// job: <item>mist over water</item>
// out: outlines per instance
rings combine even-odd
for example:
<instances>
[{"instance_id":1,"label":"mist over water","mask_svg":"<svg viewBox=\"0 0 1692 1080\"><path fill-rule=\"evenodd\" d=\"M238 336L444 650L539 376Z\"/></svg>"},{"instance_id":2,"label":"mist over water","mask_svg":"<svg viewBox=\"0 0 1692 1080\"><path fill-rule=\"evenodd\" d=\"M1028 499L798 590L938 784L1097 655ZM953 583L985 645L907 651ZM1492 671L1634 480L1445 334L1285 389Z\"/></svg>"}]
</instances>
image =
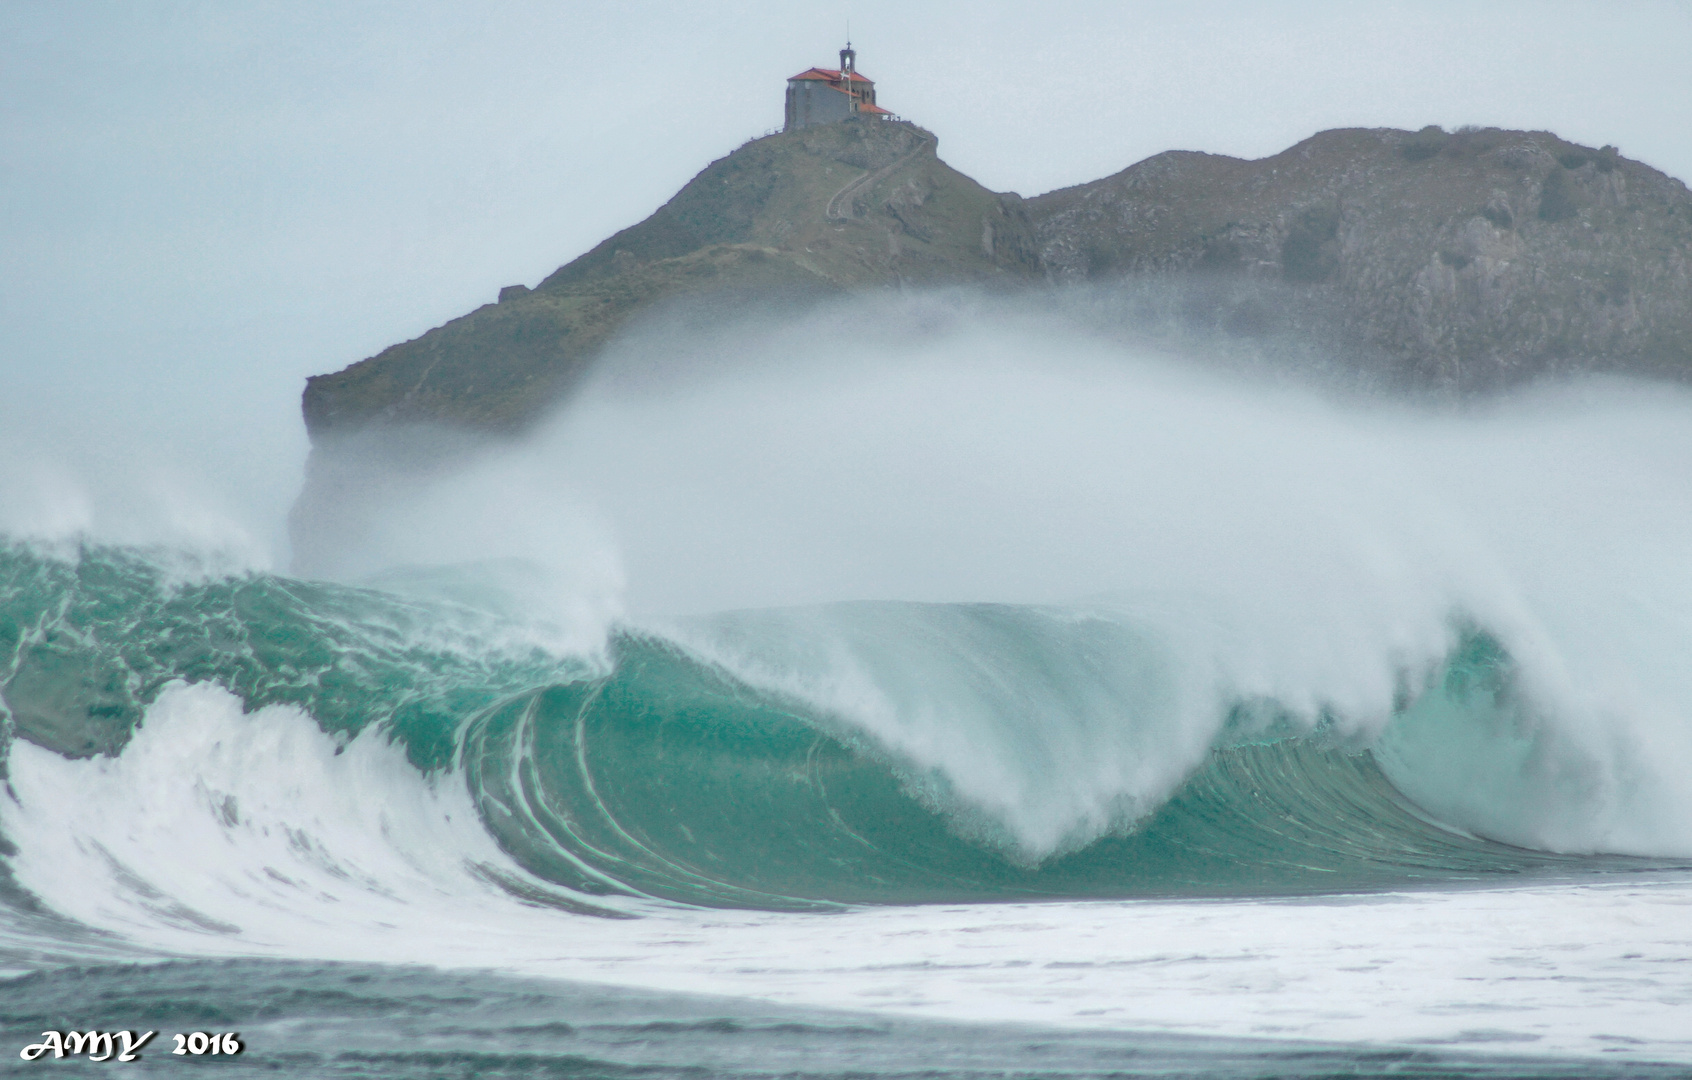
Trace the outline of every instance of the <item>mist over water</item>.
<instances>
[{"instance_id":1,"label":"mist over water","mask_svg":"<svg viewBox=\"0 0 1692 1080\"><path fill-rule=\"evenodd\" d=\"M1154 810L1223 741L1308 731L1355 749L1384 743L1380 761L1403 792L1450 825L1523 846L1557 851L1692 855L1692 676L1678 660L1691 642L1692 395L1677 387L1588 380L1456 408L1331 393L1265 363L1246 373L1096 332L1072 321L952 293L705 326L655 320L622 339L567 409L521 444L482 448L464 467L439 474L354 464L339 491L357 519L303 516L295 529L307 571L396 584L409 566L476 563L482 576L521 568L548 588L510 588L590 638L614 624L648 626L755 685L802 698L870 740L941 801L980 815L1027 858L1070 849ZM1510 670L1482 716L1425 692L1468 630L1496 639ZM846 601L1033 606L1047 645L1000 640L954 608L866 609ZM710 614L784 608L757 621Z\"/></svg>"},{"instance_id":2,"label":"mist over water","mask_svg":"<svg viewBox=\"0 0 1692 1080\"><path fill-rule=\"evenodd\" d=\"M908 776L1030 858L1042 858L1139 819L1170 796L1219 741L1314 731L1338 745L1374 746L1399 789L1447 824L1534 849L1692 855L1692 675L1680 660L1691 641L1692 395L1677 387L1588 381L1456 409L1335 395L1261 365L1251 374L1091 332L1075 321L952 293L703 325L657 319L623 337L569 406L520 443L464 444L455 467L336 447L314 467L343 470L295 512L296 563L307 574L480 605L552 628L551 647L591 653L615 626L646 626L753 684L806 700L897 761ZM4 527L11 535L161 545L260 570L273 561L274 500L231 498L227 477L250 467L237 447L205 449L206 475L186 475L180 450L131 445L109 468L10 440ZM1508 692L1483 719L1423 692L1470 628L1494 636L1511 661ZM993 629L955 605L1021 605L1042 628ZM858 600L951 607L863 608ZM753 621L712 613L780 609Z\"/></svg>"},{"instance_id":3,"label":"mist over water","mask_svg":"<svg viewBox=\"0 0 1692 1080\"><path fill-rule=\"evenodd\" d=\"M714 323L656 318L623 336L566 408L520 442L411 431L322 447L292 521L297 570L425 604L470 605L527 631L498 633L620 687L476 713L536 675L502 674L469 697L412 659L396 702L323 700L356 733L367 715L385 717L418 762L464 761L473 790L502 806L534 796L502 789L498 761L589 761L590 712L619 740L622 692L636 715L717 716L727 725L792 724L863 758L862 800L884 770L948 830L1033 875L1149 825L1158 814L1189 814L1195 776L1243 798L1214 755L1296 743L1339 758L1238 758L1304 799L1364 750L1381 778L1332 779L1390 816L1399 799L1443 828L1540 852L1692 857L1692 676L1679 661L1691 643L1692 394L1675 387L1588 380L1455 409L1332 391L1273 357L1251 366L1125 340L1083 320L956 293L858 302ZM28 448L8 474L7 533L56 541L60 558L80 543L139 545L202 574L265 570L263 499L213 498L245 464L230 446L187 500L135 482L165 450L133 445L108 474L52 460L50 445ZM431 617L375 609L336 640L385 634L374 656L437 648L411 631ZM505 831L484 801L499 843L544 879L575 881L543 835ZM183 678L288 683L304 659L254 656L226 677L192 666ZM60 705L18 703L52 677L21 669L8 700L49 718ZM732 896L836 895L804 876ZM313 710L311 680L257 697ZM253 587L315 604L282 578ZM423 692L427 724L393 710ZM547 798L570 799L577 781L555 774ZM69 819L37 827L43 837L81 828ZM662 749L626 746L630 768ZM115 805L146 795L119 782Z\"/></svg>"},{"instance_id":4,"label":"mist over water","mask_svg":"<svg viewBox=\"0 0 1692 1080\"><path fill-rule=\"evenodd\" d=\"M283 569L289 564L286 512L299 490L305 453L303 433L275 422L247 423L250 406L233 407L250 389L252 401L273 397L255 375L232 364L225 385L205 388L202 398L182 394L178 386L159 383L149 393L131 394L119 405L102 396L93 402L39 401L15 394L0 396L0 536L52 541L88 540L135 545L161 545L214 558L226 568Z\"/></svg>"}]
</instances>

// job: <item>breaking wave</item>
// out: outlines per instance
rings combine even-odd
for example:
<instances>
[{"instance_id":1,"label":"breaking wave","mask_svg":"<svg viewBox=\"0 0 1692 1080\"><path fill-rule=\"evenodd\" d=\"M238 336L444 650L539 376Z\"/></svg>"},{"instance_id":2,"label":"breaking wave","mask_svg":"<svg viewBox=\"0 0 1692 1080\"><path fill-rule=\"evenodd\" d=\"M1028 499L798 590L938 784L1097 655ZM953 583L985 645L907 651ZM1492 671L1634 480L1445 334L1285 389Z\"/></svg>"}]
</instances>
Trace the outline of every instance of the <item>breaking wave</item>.
<instances>
[{"instance_id":1,"label":"breaking wave","mask_svg":"<svg viewBox=\"0 0 1692 1080\"><path fill-rule=\"evenodd\" d=\"M306 579L227 559L92 534L99 515L9 514L0 544L0 684L9 789L0 803L10 910L48 912L119 933L238 938L248 951L334 936L337 956L359 958L374 927L441 936L470 923L520 942L529 918L636 915L668 903L760 909L1069 897L1263 896L1616 873L1692 858L1692 562L1692 402L1675 389L1590 384L1462 414L1337 403L1175 371L1072 338L1062 367L1038 333L968 312L936 331L920 303L867 348L874 362L815 370L787 363L831 329L814 321L684 341L674 356L635 337L617 347L669 365L657 374L611 361L554 426L523 443L465 448L457 470L383 471L347 452L320 459L294 524ZM71 524L24 541L24 519Z\"/></svg>"},{"instance_id":2,"label":"breaking wave","mask_svg":"<svg viewBox=\"0 0 1692 1080\"><path fill-rule=\"evenodd\" d=\"M1592 755L1538 715L1509 650L1486 629L1454 619L1447 648L1430 668L1401 670L1384 718L1305 712L1269 697L1195 693L1154 613L1123 608L867 602L690 618L661 629L620 627L597 650L561 653L516 624L455 604L262 574L184 578L169 561L136 549L85 547L72 553L13 543L0 549L11 794L0 813L17 882L56 911L105 927L161 926L213 935L244 933L333 904L342 935L429 896L437 918L502 899L582 915L632 915L652 901L786 910L820 905L1078 897L1272 895L1638 869L1618 855L1684 855L1674 841L1655 848L1633 838L1679 834L1634 816L1654 809L1613 770L1647 763ZM1565 844L1572 820L1609 829Z\"/></svg>"}]
</instances>

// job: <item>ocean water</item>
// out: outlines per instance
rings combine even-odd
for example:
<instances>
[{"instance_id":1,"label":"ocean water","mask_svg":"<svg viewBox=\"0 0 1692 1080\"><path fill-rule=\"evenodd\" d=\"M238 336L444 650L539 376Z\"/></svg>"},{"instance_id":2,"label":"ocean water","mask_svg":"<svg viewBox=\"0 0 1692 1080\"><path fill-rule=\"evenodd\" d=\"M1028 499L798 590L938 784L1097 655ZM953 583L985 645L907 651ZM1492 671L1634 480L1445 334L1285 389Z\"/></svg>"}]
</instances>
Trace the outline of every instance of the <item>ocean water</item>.
<instances>
[{"instance_id":1,"label":"ocean water","mask_svg":"<svg viewBox=\"0 0 1692 1080\"><path fill-rule=\"evenodd\" d=\"M159 1031L138 1063L56 1060L59 1070L226 1068L325 1076L1689 1076L1692 1058L1692 397L1677 388L1587 382L1466 410L1358 402L1121 355L1119 346L1040 333L971 323L922 333L894 325L869 364L796 369L770 361L825 326L781 326L734 339L752 358L727 364L720 338L666 352L640 339L554 425L526 442L471 454L456 472L347 472L336 515L296 514L294 570L255 554L238 524L122 536L75 477L16 484L0 525L0 693L7 731L0 902L0 1033L8 1059L48 1031ZM173 1056L172 1034L239 1032L240 1055Z\"/></svg>"}]
</instances>

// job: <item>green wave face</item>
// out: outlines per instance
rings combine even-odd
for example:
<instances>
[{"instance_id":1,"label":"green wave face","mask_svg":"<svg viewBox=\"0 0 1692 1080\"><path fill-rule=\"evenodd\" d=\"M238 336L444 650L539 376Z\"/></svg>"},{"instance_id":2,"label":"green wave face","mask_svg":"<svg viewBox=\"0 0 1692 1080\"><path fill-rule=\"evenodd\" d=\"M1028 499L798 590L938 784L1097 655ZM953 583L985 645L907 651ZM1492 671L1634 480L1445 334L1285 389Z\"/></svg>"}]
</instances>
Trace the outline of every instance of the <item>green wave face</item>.
<instances>
[{"instance_id":1,"label":"green wave face","mask_svg":"<svg viewBox=\"0 0 1692 1080\"><path fill-rule=\"evenodd\" d=\"M1399 793L1370 754L1311 735L1268 738L1261 724L1222 724L1223 732L1257 730L1256 742L1229 735L1167 801L1092 842L1037 861L978 820L933 771L920 769L801 696L758 687L663 635L619 631L603 657L561 659L525 641L510 625L455 605L412 602L379 592L258 575L200 580L172 574L152 555L87 548L71 559L0 545L0 690L8 734L71 756L120 753L151 701L171 680L215 681L241 696L249 709L282 702L303 707L326 732L351 736L371 728L401 742L420 771L457 770L491 833L518 862L539 877L587 894L634 893L694 904L778 909L830 904L1178 895L1263 895L1384 888L1578 865L1574 860L1468 837L1436 825ZM982 739L1048 699L1108 713L1109 689L1081 687L1064 663L1144 681L1135 661L1113 665L1019 609L872 604L857 614L929 627L971 658L970 676L1012 703L982 729ZM1504 698L1510 659L1494 640L1470 631L1433 688L1440 723L1486 722ZM1029 665L1006 667L995 651L1025 639Z\"/></svg>"},{"instance_id":2,"label":"green wave face","mask_svg":"<svg viewBox=\"0 0 1692 1080\"><path fill-rule=\"evenodd\" d=\"M73 757L119 753L163 686L172 681L216 682L240 696L250 711L272 704L299 705L328 733L350 738L370 727L382 727L404 742L413 765L428 771L449 765L464 718L504 696L546 680L589 670L585 662L562 662L516 638L506 647L500 624L465 607L413 603L384 593L267 575L197 578L156 553L87 547L66 557L0 541L0 704L5 705L8 734Z\"/></svg>"},{"instance_id":3,"label":"green wave face","mask_svg":"<svg viewBox=\"0 0 1692 1080\"><path fill-rule=\"evenodd\" d=\"M864 903L1188 895L1266 895L1381 888L1513 873L1575 862L1460 835L1433 824L1397 792L1368 753L1348 752L1306 738L1222 748L1163 806L1129 830L1032 866L1000 846L961 835L956 818L915 793L917 786L882 756L849 747L822 718L735 680L661 640L626 635L616 642L616 669L609 677L526 692L476 719L465 745L465 768L489 826L505 848L537 874L589 891L632 890L690 903L791 908L821 901Z\"/></svg>"}]
</instances>

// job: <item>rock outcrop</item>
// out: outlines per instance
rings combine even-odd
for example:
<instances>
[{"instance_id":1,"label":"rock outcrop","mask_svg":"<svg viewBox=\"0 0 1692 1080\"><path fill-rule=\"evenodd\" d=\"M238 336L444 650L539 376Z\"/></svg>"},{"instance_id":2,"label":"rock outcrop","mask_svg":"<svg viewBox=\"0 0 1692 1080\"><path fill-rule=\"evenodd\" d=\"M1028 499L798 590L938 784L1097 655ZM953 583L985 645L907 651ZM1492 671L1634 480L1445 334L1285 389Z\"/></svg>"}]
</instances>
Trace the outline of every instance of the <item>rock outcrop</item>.
<instances>
[{"instance_id":1,"label":"rock outcrop","mask_svg":"<svg viewBox=\"0 0 1692 1080\"><path fill-rule=\"evenodd\" d=\"M1503 388L1550 373L1609 370L1692 378L1692 196L1684 184L1615 151L1577 146L1546 132L1354 129L1323 132L1274 157L1251 161L1193 152L1162 153L1106 179L1029 199L993 193L938 160L934 136L913 125L864 119L820 125L752 141L708 167L650 218L613 236L532 288L509 286L490 304L337 373L309 379L303 409L313 439L431 421L466 433L518 431L568 392L606 341L643 314L690 301L728 310L750 297L827 295L867 289L971 282L1001 288L1125 278L1186 284L1204 315L1234 334L1250 335L1266 315L1283 331L1345 343L1400 386L1454 393Z\"/></svg>"},{"instance_id":2,"label":"rock outcrop","mask_svg":"<svg viewBox=\"0 0 1692 1080\"><path fill-rule=\"evenodd\" d=\"M970 282L999 285L1039 280L1031 224L1019 198L994 194L937 159L935 137L912 124L866 119L812 127L755 140L707 167L652 217L616 234L531 289L510 285L492 303L342 371L309 379L303 402L306 425L314 440L378 426L402 426L426 420L470 431L505 432L519 429L570 389L599 348L630 321L652 310L691 299L730 304L749 296L822 295L866 288Z\"/></svg>"},{"instance_id":3,"label":"rock outcrop","mask_svg":"<svg viewBox=\"0 0 1692 1080\"><path fill-rule=\"evenodd\" d=\"M1498 389L1557 372L1615 370L1682 379L1692 376L1692 196L1683 183L1615 152L1573 145L1545 132L1425 129L1419 132L1353 129L1323 132L1273 157L1251 161L1193 152L1162 153L1108 178L1028 200L1045 272L1055 282L1138 276L1268 279L1286 284L1281 294L1339 322L1332 330L1384 357L1402 386L1458 392Z\"/></svg>"}]
</instances>

